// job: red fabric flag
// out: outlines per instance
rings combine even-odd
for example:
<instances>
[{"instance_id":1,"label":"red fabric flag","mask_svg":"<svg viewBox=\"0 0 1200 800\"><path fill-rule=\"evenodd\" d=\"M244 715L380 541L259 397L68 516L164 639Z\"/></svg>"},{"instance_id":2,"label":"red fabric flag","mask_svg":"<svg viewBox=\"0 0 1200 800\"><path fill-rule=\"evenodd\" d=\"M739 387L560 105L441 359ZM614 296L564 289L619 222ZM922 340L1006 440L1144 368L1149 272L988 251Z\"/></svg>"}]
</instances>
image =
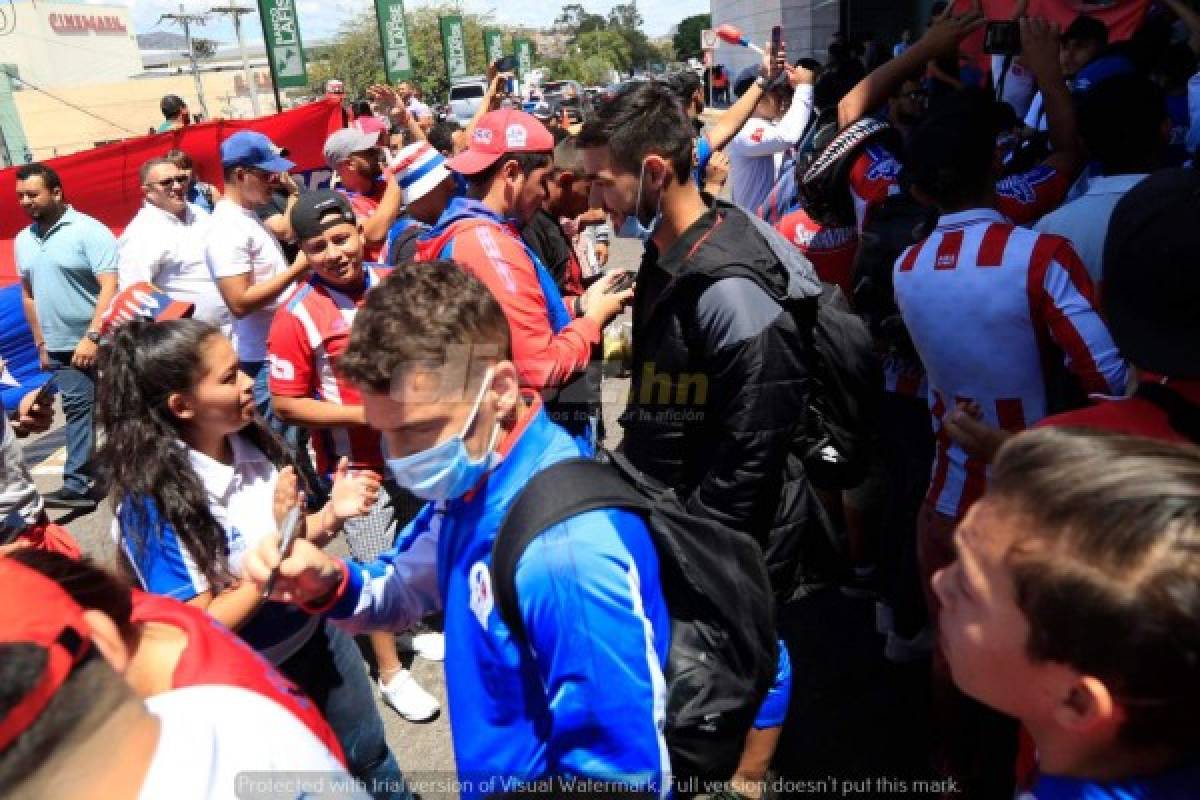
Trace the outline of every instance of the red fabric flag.
<instances>
[{"instance_id":1,"label":"red fabric flag","mask_svg":"<svg viewBox=\"0 0 1200 800\"><path fill-rule=\"evenodd\" d=\"M266 134L277 146L288 149L288 158L297 164L294 174L326 169L322 151L326 136L343 125L340 106L336 100L325 100L273 115L250 120L220 120L203 123L164 133L134 138L46 161L61 176L66 199L75 209L98 219L119 235L143 203L137 172L144 161L177 148L187 152L195 163L197 175L219 187L223 185L219 143L238 130L254 130ZM0 285L8 285L18 280L13 252L13 238L31 222L15 199L15 168L0 169Z\"/></svg>"}]
</instances>

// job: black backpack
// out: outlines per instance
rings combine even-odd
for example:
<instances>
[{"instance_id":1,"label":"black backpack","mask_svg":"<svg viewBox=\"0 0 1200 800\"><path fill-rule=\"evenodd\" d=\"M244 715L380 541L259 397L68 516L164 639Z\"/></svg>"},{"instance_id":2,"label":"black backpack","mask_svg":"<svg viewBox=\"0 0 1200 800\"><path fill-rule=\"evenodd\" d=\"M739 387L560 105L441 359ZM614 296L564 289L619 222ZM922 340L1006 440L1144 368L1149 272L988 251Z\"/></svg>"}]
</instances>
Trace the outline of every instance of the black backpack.
<instances>
[{"instance_id":1,"label":"black backpack","mask_svg":"<svg viewBox=\"0 0 1200 800\"><path fill-rule=\"evenodd\" d=\"M760 547L750 537L686 512L672 489L666 489L639 472L621 454L606 454L611 463L582 459L558 462L534 476L521 491L508 511L493 544L491 574L496 608L517 641L527 641L517 602L515 581L516 565L528 544L550 526L584 512L601 509L623 509L640 514L650 532L659 558L661 583L671 619L671 642L665 673L667 688L665 733L674 779L698 792L704 782L725 782L736 772L746 737L763 699L774 681L778 652L771 591Z\"/></svg>"},{"instance_id":2,"label":"black backpack","mask_svg":"<svg viewBox=\"0 0 1200 800\"><path fill-rule=\"evenodd\" d=\"M905 327L894 298L893 273L895 264L905 249L928 236L936 222L936 210L919 204L907 193L889 197L870 211L865 219L853 267L853 299L855 309L866 321L874 338L892 352L909 360L917 360L917 354Z\"/></svg>"},{"instance_id":3,"label":"black backpack","mask_svg":"<svg viewBox=\"0 0 1200 800\"><path fill-rule=\"evenodd\" d=\"M855 488L865 480L872 462L876 446L883 387L883 377L870 332L861 319L850 311L843 295L837 287L826 286L815 313L808 311L797 315L798 322L807 317L811 357L809 361L810 383L808 411L801 441L803 464L812 486L831 491Z\"/></svg>"},{"instance_id":4,"label":"black backpack","mask_svg":"<svg viewBox=\"0 0 1200 800\"><path fill-rule=\"evenodd\" d=\"M850 489L860 485L869 471L877 438L879 409L882 397L883 378L870 333L863 321L852 312L840 289L823 283L821 296L814 302L806 299L783 304L807 339L807 365L810 378L808 413L796 444L811 485L828 490ZM777 257L783 262L796 256L794 245L759 218L748 215Z\"/></svg>"}]
</instances>

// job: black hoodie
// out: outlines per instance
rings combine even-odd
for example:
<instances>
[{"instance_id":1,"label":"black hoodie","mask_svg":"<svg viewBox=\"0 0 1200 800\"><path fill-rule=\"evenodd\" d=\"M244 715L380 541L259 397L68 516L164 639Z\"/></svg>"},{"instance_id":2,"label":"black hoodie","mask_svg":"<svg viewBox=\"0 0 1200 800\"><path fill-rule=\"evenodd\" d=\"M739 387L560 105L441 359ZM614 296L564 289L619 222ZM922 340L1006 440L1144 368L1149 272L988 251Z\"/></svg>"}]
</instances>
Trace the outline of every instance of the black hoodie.
<instances>
[{"instance_id":1,"label":"black hoodie","mask_svg":"<svg viewBox=\"0 0 1200 800\"><path fill-rule=\"evenodd\" d=\"M625 430L623 449L636 467L674 488L692 512L753 536L765 550L774 588L780 596L790 594L797 584L812 585L831 577L825 522L794 448L807 409L809 336L802 320L814 312L822 287L809 261L770 227L731 204L719 201L663 255L649 242L640 270L634 306L633 371L629 404L621 420Z\"/></svg>"}]
</instances>

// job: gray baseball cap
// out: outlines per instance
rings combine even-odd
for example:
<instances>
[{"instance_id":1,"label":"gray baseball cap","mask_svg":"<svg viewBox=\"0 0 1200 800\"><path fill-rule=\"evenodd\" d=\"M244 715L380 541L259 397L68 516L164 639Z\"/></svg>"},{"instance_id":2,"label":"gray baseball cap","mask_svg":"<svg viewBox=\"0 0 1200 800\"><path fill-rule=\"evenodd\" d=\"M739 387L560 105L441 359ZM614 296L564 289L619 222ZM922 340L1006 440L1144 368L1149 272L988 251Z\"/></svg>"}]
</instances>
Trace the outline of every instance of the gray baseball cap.
<instances>
[{"instance_id":1,"label":"gray baseball cap","mask_svg":"<svg viewBox=\"0 0 1200 800\"><path fill-rule=\"evenodd\" d=\"M326 140L323 149L323 154L328 166L332 169L336 169L337 165L346 160L354 153L370 150L378 147L379 133L366 133L354 128L346 128L337 131L329 136Z\"/></svg>"}]
</instances>

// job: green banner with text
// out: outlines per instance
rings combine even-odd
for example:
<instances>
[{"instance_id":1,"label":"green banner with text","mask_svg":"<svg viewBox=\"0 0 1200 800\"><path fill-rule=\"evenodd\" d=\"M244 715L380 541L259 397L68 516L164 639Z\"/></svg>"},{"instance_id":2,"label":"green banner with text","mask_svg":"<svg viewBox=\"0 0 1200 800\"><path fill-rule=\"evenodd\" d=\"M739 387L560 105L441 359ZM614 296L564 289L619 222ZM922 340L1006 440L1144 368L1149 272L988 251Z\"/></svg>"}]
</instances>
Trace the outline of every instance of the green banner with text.
<instances>
[{"instance_id":1,"label":"green banner with text","mask_svg":"<svg viewBox=\"0 0 1200 800\"><path fill-rule=\"evenodd\" d=\"M467 58L467 49L463 22L461 16L442 16L439 20L444 56L448 78L452 81L468 75Z\"/></svg>"},{"instance_id":2,"label":"green banner with text","mask_svg":"<svg viewBox=\"0 0 1200 800\"><path fill-rule=\"evenodd\" d=\"M403 0L374 0L386 74L389 83L394 84L412 79L413 70L404 9Z\"/></svg>"},{"instance_id":3,"label":"green banner with text","mask_svg":"<svg viewBox=\"0 0 1200 800\"><path fill-rule=\"evenodd\" d=\"M505 57L503 41L503 33L498 30L485 29L483 32L484 44L484 50L489 67L497 61Z\"/></svg>"},{"instance_id":4,"label":"green banner with text","mask_svg":"<svg viewBox=\"0 0 1200 800\"><path fill-rule=\"evenodd\" d=\"M308 88L308 82L304 53L300 33L297 11L294 0L258 0L260 15L263 27L266 50L271 63L277 88Z\"/></svg>"},{"instance_id":5,"label":"green banner with text","mask_svg":"<svg viewBox=\"0 0 1200 800\"><path fill-rule=\"evenodd\" d=\"M526 38L519 38L514 40L515 57L517 62L518 76L523 79L527 76L532 69L533 55L533 45L532 41Z\"/></svg>"}]
</instances>

